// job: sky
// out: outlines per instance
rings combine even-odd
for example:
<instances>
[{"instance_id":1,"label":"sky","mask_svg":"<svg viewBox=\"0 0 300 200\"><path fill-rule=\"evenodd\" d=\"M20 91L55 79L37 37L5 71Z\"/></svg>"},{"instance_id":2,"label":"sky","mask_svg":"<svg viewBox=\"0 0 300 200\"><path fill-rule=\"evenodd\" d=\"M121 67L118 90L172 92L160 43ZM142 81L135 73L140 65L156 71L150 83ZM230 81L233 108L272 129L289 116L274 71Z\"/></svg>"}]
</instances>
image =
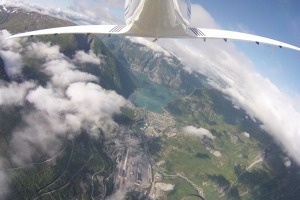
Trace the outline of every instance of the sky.
<instances>
[{"instance_id":1,"label":"sky","mask_svg":"<svg viewBox=\"0 0 300 200\"><path fill-rule=\"evenodd\" d=\"M250 33L268 37L298 46L300 46L300 14L298 10L300 7L300 1L294 0L282 0L246 1L232 0L224 2L216 3L216 1L204 0L192 1L201 4L224 29ZM295 92L300 93L300 85L298 77L300 73L300 53L288 50L281 51L283 50L266 46L258 48L254 45L247 43L236 42L235 45L243 51L255 64L256 69L265 76L268 77L279 87L290 92L294 91Z\"/></svg>"}]
</instances>

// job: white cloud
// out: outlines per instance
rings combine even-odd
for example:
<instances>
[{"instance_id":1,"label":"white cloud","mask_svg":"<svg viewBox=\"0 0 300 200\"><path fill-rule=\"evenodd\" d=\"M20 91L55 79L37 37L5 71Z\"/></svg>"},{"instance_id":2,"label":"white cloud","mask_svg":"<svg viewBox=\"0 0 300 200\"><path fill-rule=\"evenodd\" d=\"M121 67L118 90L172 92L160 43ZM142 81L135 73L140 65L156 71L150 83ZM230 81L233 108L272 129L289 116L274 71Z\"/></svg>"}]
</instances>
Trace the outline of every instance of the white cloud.
<instances>
[{"instance_id":1,"label":"white cloud","mask_svg":"<svg viewBox=\"0 0 300 200\"><path fill-rule=\"evenodd\" d=\"M21 44L22 39L20 38L15 38L8 40L4 39L7 37L12 35L6 30L2 30L3 34L4 35L0 35L0 46L2 50L10 50L15 52L17 52L15 51L20 52L23 48Z\"/></svg>"},{"instance_id":2,"label":"white cloud","mask_svg":"<svg viewBox=\"0 0 300 200\"><path fill-rule=\"evenodd\" d=\"M6 70L8 66L15 66L22 67L22 59L34 58L39 60L44 63L40 66L40 70L49 75L50 79L46 86L39 86L35 83L26 81L22 83L0 81L0 106L26 106L27 109L23 110L22 115L22 123L13 131L10 143L14 153L11 157L15 163L20 164L26 162L30 162L33 156L38 152L48 156L52 156L60 150L63 137L73 138L84 129L96 138L99 134L99 130L109 131L117 125L113 120L113 115L121 113L120 108L128 104L127 100L113 91L106 91L98 85L90 82L98 82L98 78L91 74L84 72L78 70L75 64L79 64L89 62L96 64L101 64L100 55L97 55L92 52L86 53L80 51L75 54L74 61L63 55L59 50L59 46L52 46L41 42L31 43L24 47L15 43L21 40L10 40L14 42L7 42L0 37L1 44L6 48L1 50L0 56L4 59ZM30 108L26 105L31 104ZM17 73L21 74L21 70Z\"/></svg>"},{"instance_id":3,"label":"white cloud","mask_svg":"<svg viewBox=\"0 0 300 200\"><path fill-rule=\"evenodd\" d=\"M203 138L205 136L211 139L214 139L215 137L210 131L201 127L202 128L197 128L193 126L187 126L183 128L183 132L186 134L201 137L199 138Z\"/></svg>"},{"instance_id":4,"label":"white cloud","mask_svg":"<svg viewBox=\"0 0 300 200\"><path fill-rule=\"evenodd\" d=\"M292 164L291 160L287 157L285 157L284 159L283 157L283 162L285 166L285 167L289 168Z\"/></svg>"},{"instance_id":5,"label":"white cloud","mask_svg":"<svg viewBox=\"0 0 300 200\"><path fill-rule=\"evenodd\" d=\"M18 53L17 53L10 51L5 51L1 50L0 52L0 56L3 60L5 64L5 68L7 73L9 77L16 77L21 76L22 72L23 63L21 55Z\"/></svg>"},{"instance_id":6,"label":"white cloud","mask_svg":"<svg viewBox=\"0 0 300 200\"><path fill-rule=\"evenodd\" d=\"M215 21L208 11L200 5L198 4L192 4L192 15L190 23L192 25L190 26L195 25L195 27L216 28L220 28L220 27Z\"/></svg>"},{"instance_id":7,"label":"white cloud","mask_svg":"<svg viewBox=\"0 0 300 200\"><path fill-rule=\"evenodd\" d=\"M51 80L54 85L60 87L66 87L70 85L72 83L82 81L93 81L97 82L99 80L96 76L77 70L75 65L64 59L56 59L58 60L53 60L46 63L43 66L46 73L51 76Z\"/></svg>"},{"instance_id":8,"label":"white cloud","mask_svg":"<svg viewBox=\"0 0 300 200\"><path fill-rule=\"evenodd\" d=\"M33 43L26 48L26 56L35 58L40 59L44 59L46 62L41 67L45 73L51 76L52 83L56 86L62 87L66 87L72 83L82 81L92 81L97 82L98 78L93 75L83 72L79 71L75 65L59 51L59 46L56 45L51 47L50 43L44 44L46 43L39 42L37 43ZM97 55L92 52L88 54L80 52L77 52L74 57L77 62L87 62L100 63L100 59L98 59Z\"/></svg>"},{"instance_id":9,"label":"white cloud","mask_svg":"<svg viewBox=\"0 0 300 200\"><path fill-rule=\"evenodd\" d=\"M85 12L77 12L81 10L78 10L73 7L69 8L71 9L56 7L58 6L50 6L49 4L45 5L45 3L41 3L41 2L37 3L29 2L18 0L0 0L0 5L3 5L9 7L14 7L26 9L26 10L34 12L39 12L39 13L55 17L66 19L68 19L79 24L92 24L99 23L99 19L86 15ZM14 12L18 12L16 9Z\"/></svg>"},{"instance_id":10,"label":"white cloud","mask_svg":"<svg viewBox=\"0 0 300 200\"><path fill-rule=\"evenodd\" d=\"M57 93L53 87L49 88L45 88L40 86L34 90L30 91L26 97L26 100L31 103L35 106L37 110L42 111L49 115L62 113L67 111L72 110L75 105L70 104L67 99L64 98L64 95L58 92Z\"/></svg>"},{"instance_id":11,"label":"white cloud","mask_svg":"<svg viewBox=\"0 0 300 200\"><path fill-rule=\"evenodd\" d=\"M61 58L65 58L64 57L60 52L60 49L58 45L51 46L50 43L34 42L33 42L26 48L25 55L28 57L32 57L38 59L45 59L48 61Z\"/></svg>"},{"instance_id":12,"label":"white cloud","mask_svg":"<svg viewBox=\"0 0 300 200\"><path fill-rule=\"evenodd\" d=\"M89 53L87 53L83 51L77 51L74 56L74 60L77 62L82 63L90 63L100 65L101 61L99 57L92 51L90 49Z\"/></svg>"},{"instance_id":13,"label":"white cloud","mask_svg":"<svg viewBox=\"0 0 300 200\"><path fill-rule=\"evenodd\" d=\"M13 158L16 163L20 164L25 161L30 161L33 155L37 152L45 153L49 156L53 156L62 147L61 139L66 136L71 138L81 133L81 129L87 130L92 135L97 137L100 129L107 131L116 126L112 118L113 115L120 113L120 107L126 105L127 101L112 91L106 91L98 85L90 83L81 83L75 83L70 85L66 92L66 96L57 89L39 87L28 94L26 98L35 108L23 114L23 118L25 125L16 130L13 134L13 138L11 144L15 151Z\"/></svg>"},{"instance_id":14,"label":"white cloud","mask_svg":"<svg viewBox=\"0 0 300 200\"><path fill-rule=\"evenodd\" d=\"M138 37L127 37L131 42L136 43L143 45L156 52L163 53L164 55L165 56L170 57L171 55L168 51L163 48L155 43L151 43L153 42L149 39ZM144 50L142 47L140 50Z\"/></svg>"},{"instance_id":15,"label":"white cloud","mask_svg":"<svg viewBox=\"0 0 300 200\"><path fill-rule=\"evenodd\" d=\"M111 7L118 9L125 9L124 4L125 6L125 1L123 0L104 0L106 6Z\"/></svg>"},{"instance_id":16,"label":"white cloud","mask_svg":"<svg viewBox=\"0 0 300 200\"><path fill-rule=\"evenodd\" d=\"M77 11L77 12L89 17L90 18L94 19L94 21L98 23L103 24L119 23L124 24L124 21L119 15L123 16L124 11L125 10L121 9L124 5L124 1L120 0L106 1L108 0L89 1L85 1L85 2L78 0L73 0L73 4L71 7L72 9Z\"/></svg>"},{"instance_id":17,"label":"white cloud","mask_svg":"<svg viewBox=\"0 0 300 200\"><path fill-rule=\"evenodd\" d=\"M19 53L23 51L23 49L21 45L20 46L21 39L17 39L7 40L3 37L7 37L11 34L6 31L5 35L0 35L0 48L1 46L0 52L0 56L3 60L5 64L5 69L9 77L12 78L18 77L22 75L23 61L21 56Z\"/></svg>"},{"instance_id":18,"label":"white cloud","mask_svg":"<svg viewBox=\"0 0 300 200\"><path fill-rule=\"evenodd\" d=\"M107 0L87 1L73 0L71 5L68 6L68 8L63 8L55 6L50 6L48 2L47 4L41 2L37 3L27 1L15 0L0 0L0 5L24 8L29 11L38 12L47 15L64 19L67 19L74 22L78 24L125 24L123 17L124 15L124 0Z\"/></svg>"},{"instance_id":19,"label":"white cloud","mask_svg":"<svg viewBox=\"0 0 300 200\"><path fill-rule=\"evenodd\" d=\"M61 149L62 145L62 140L67 130L65 126L61 120L60 121L60 116L55 113L52 115L46 115L48 114L43 112L37 111L31 111L24 114L23 117L24 126L18 129L14 130L10 144L11 148L14 150L14 154L10 156L14 162L18 165L22 165L26 162L31 162L33 156L40 153L44 155L48 155L50 157L54 155Z\"/></svg>"},{"instance_id":20,"label":"white cloud","mask_svg":"<svg viewBox=\"0 0 300 200\"><path fill-rule=\"evenodd\" d=\"M32 82L27 82L19 83L13 82L8 84L8 83L1 81L0 82L0 106L6 106L19 105L23 105L25 100L25 97L29 90L34 88L35 86L36 85Z\"/></svg>"},{"instance_id":21,"label":"white cloud","mask_svg":"<svg viewBox=\"0 0 300 200\"><path fill-rule=\"evenodd\" d=\"M128 103L125 99L113 91L106 91L97 84L89 83L80 82L71 84L62 94L61 88L53 87L44 88L40 86L34 90L30 91L26 97L27 101L33 105L35 109L29 111L23 114L23 118L25 125L16 130L13 134L13 138L11 144L15 151L13 158L16 163L20 164L25 161L30 161L32 157L37 151L45 153L49 156L53 156L62 147L61 139L66 136L71 138L81 133L81 128L87 131L93 136L98 137L100 128L106 132L114 128L117 124L112 120L113 115L121 113L120 108Z\"/></svg>"},{"instance_id":22,"label":"white cloud","mask_svg":"<svg viewBox=\"0 0 300 200\"><path fill-rule=\"evenodd\" d=\"M120 107L125 105L129 103L122 97L113 91L109 91L105 90L98 85L91 83L84 83L81 82L72 84L67 90L66 94L70 99L76 106L76 110L79 116L85 120L82 122L87 122L86 126L91 128L91 130L95 130L100 127L106 130L115 125L112 119L112 115L120 113Z\"/></svg>"}]
</instances>

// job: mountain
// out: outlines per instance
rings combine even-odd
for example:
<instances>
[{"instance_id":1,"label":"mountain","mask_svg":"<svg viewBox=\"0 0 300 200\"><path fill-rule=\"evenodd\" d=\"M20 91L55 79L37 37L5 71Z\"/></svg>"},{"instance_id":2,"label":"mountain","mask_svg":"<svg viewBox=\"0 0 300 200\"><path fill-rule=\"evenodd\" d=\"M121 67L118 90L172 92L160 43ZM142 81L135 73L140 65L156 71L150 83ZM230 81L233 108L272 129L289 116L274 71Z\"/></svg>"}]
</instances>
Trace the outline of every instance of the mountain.
<instances>
[{"instance_id":1,"label":"mountain","mask_svg":"<svg viewBox=\"0 0 300 200\"><path fill-rule=\"evenodd\" d=\"M31 41L36 41L50 42L51 45L55 45L59 44L61 53L71 58L74 55L75 51L82 50L86 52L92 50L97 54L101 54L104 56L105 62L103 62L103 71L101 72L93 66L85 66L85 70L94 74L100 77L101 85L107 89L112 89L125 96L127 96L132 93L135 88L135 84L133 78L125 67L110 53L102 42L97 37L93 37L89 35L59 35L55 36L43 36L31 39ZM3 7L0 7L0 15L3 16L0 26L1 29L5 29L13 33L21 32L54 27L75 25L74 23L33 12L29 12L23 9L11 7L7 9Z\"/></svg>"},{"instance_id":2,"label":"mountain","mask_svg":"<svg viewBox=\"0 0 300 200\"><path fill-rule=\"evenodd\" d=\"M191 74L183 70L183 65L177 57L158 46L144 45L135 40L117 36L67 35L55 35L30 38L19 41L20 46L12 46L2 50L21 57L24 65L18 76L12 76L8 71L7 56L0 54L1 93L6 99L0 98L0 174L7 174L7 178L0 176L0 186L6 186L9 182L9 188L5 191L0 189L0 194L9 193L1 196L10 199L102 199L107 197L111 199L289 199L297 199L300 193L299 186L300 181L299 168L268 134L263 131L259 120L250 118L245 111L235 107L230 100L219 91L210 86L206 77L200 74ZM0 6L0 29L6 29L13 33L60 26L72 25L74 23L18 8ZM129 99L136 107L128 106L123 97ZM32 49L40 49L32 56ZM24 159L20 164L18 154ZM10 59L17 64L18 59ZM43 48L47 49L45 57Z\"/></svg>"},{"instance_id":3,"label":"mountain","mask_svg":"<svg viewBox=\"0 0 300 200\"><path fill-rule=\"evenodd\" d=\"M183 66L179 59L170 52L159 47L157 51L144 45L134 41L117 36L113 36L110 38L103 36L99 36L104 43L111 52L123 63L124 63L134 72L146 74L148 75L149 79L156 83L164 86L173 88L175 90L188 90L188 88L198 87L200 83L206 84L206 77L199 74L195 75L194 74L190 74L184 70L183 71ZM155 50L155 45L148 42L149 47L153 45Z\"/></svg>"}]
</instances>

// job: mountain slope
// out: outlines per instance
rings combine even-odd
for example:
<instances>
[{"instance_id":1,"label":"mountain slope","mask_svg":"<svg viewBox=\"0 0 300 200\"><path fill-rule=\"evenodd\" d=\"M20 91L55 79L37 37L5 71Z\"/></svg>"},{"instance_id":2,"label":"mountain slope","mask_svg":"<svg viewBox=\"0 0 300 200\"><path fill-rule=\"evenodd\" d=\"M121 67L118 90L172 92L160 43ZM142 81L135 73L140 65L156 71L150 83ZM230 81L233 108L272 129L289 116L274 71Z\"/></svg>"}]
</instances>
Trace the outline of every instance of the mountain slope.
<instances>
[{"instance_id":1,"label":"mountain slope","mask_svg":"<svg viewBox=\"0 0 300 200\"><path fill-rule=\"evenodd\" d=\"M136 88L133 77L128 69L112 55L99 38L88 35L69 35L45 36L23 39L10 46L0 49L6 54L0 57L0 91L1 95L0 100L0 134L1 138L0 153L0 185L9 185L10 193L4 196L1 187L0 192L0 199L31 199L35 198L46 199L51 196L56 199L73 199L77 198L88 199L91 195L98 198L102 196L111 194L113 190L113 175L115 162L111 158L104 144L105 138L104 134L114 137L114 126L113 117L118 117L120 104L126 104L125 100L115 93L128 97ZM0 5L0 29L6 29L12 33L48 27L73 25L73 23L37 13L29 12L19 8L5 8ZM33 101L42 101L40 106L47 105L48 100L52 101L49 106L59 106L63 102L76 101L75 95L79 98L87 98L88 104L82 100L83 108L79 107L79 102L65 106L61 105L62 110L55 114L55 109L50 109L46 112ZM8 66L16 69L17 77L7 73ZM14 158L18 157L22 159L22 153L28 154L28 158L17 162ZM39 97L29 96L34 93L39 95L40 91L48 91ZM17 96L22 98L15 104ZM46 138L34 140L42 135ZM65 123L70 121L71 127ZM51 124L52 119L57 122ZM90 98L83 96L89 94ZM91 80L88 84L86 80ZM23 140L18 144L18 140ZM2 174L6 174L4 179Z\"/></svg>"},{"instance_id":2,"label":"mountain slope","mask_svg":"<svg viewBox=\"0 0 300 200\"><path fill-rule=\"evenodd\" d=\"M44 70L47 59L27 56L24 50L25 65L20 82L32 81L38 85L39 92L48 91L34 99L30 89L24 106L0 107L0 132L1 138L0 153L12 177L12 191L10 199L31 199L35 197L42 199L101 199L116 191L123 182L140 175L140 163L146 164L146 171L153 171L152 177L158 177L158 181L175 185L171 192L157 192L162 199L202 199L202 195L209 199L297 199L300 191L298 186L300 182L299 168L260 127L260 122L250 119L243 110L235 108L229 100L219 91L211 87L203 75L187 73L178 59L169 52L158 48L148 47L132 40L120 37L93 37L89 35L61 35L28 38L24 46L41 41L50 43L49 48L59 44L63 57L61 61L76 62L76 69L97 76L99 82L92 77L89 81L100 85L104 88L114 90L126 97L135 91L131 98L135 104L147 109L125 110L127 116L113 116L120 124L120 129L106 130L106 123L99 127L94 127L95 121L85 126L86 121L82 121L83 127L77 134L71 131L76 128L77 112L93 119L101 112L111 109L116 106L119 98L106 91L102 96L86 96L83 102L78 101L70 105L65 102L71 98L62 98L71 93L63 88L53 89L55 85L51 82L54 77L61 75L59 71L49 75ZM67 25L72 23L16 8L1 9L1 27L16 32ZM10 147L13 135L21 129L25 135L26 130L39 139L40 144L49 138L62 144L57 148L56 143L50 143L48 150L57 149L55 156L49 157L43 149L45 145L30 143L34 150L32 162L22 166L16 166L9 156L15 150ZM75 108L67 114L73 125L61 135L52 138L44 132L45 127L49 129L60 129L66 117L63 111L69 107ZM101 64L74 61L79 50L89 54L91 49L100 58ZM138 187L138 181L133 184L134 191L128 195L127 199L146 199L150 189ZM24 124L30 124L37 121L43 128L27 130ZM0 70L4 80L7 75L4 64L0 59ZM46 110L45 117L38 112L32 117L31 110L36 111L40 107ZM128 168L132 168L127 177L123 167L128 160ZM72 94L77 93L82 97L83 91L76 88ZM31 121L22 121L23 116L31 116ZM136 160L123 158L137 154ZM104 115L99 121L104 121L111 116ZM53 115L53 110L59 110L53 118L46 118ZM63 74L64 78L71 78L73 74ZM149 160L138 160L146 154ZM85 104L82 110L76 110L81 104ZM105 105L103 110L96 110L100 105ZM127 153L134 149L138 150L134 153ZM20 88L24 85L20 84L15 87ZM93 104L93 100L102 104ZM155 190L155 181L151 184ZM38 99L43 103L37 104ZM90 90L89 86L83 89ZM109 109L106 104L112 105ZM47 100L50 96L50 104ZM41 134L45 138L39 138ZM22 146L23 142L17 144Z\"/></svg>"},{"instance_id":3,"label":"mountain slope","mask_svg":"<svg viewBox=\"0 0 300 200\"><path fill-rule=\"evenodd\" d=\"M41 36L33 38L28 38L28 42L37 41L50 42L51 45L59 45L62 53L70 58L74 55L75 51L82 50L86 52L93 50L97 55L101 54L104 60L102 64L102 69L99 69L95 66L85 66L87 71L94 74L100 78L100 84L107 89L112 89L125 96L129 96L135 89L135 84L133 78L130 73L109 51L102 42L102 41L97 38L90 35L77 35L67 34L65 35L53 35ZM46 28L75 25L73 23L65 20L59 19L33 12L29 12L23 9L10 7L5 9L0 6L0 15L3 16L0 25L0 29L5 29L12 33L16 33L40 29Z\"/></svg>"}]
</instances>

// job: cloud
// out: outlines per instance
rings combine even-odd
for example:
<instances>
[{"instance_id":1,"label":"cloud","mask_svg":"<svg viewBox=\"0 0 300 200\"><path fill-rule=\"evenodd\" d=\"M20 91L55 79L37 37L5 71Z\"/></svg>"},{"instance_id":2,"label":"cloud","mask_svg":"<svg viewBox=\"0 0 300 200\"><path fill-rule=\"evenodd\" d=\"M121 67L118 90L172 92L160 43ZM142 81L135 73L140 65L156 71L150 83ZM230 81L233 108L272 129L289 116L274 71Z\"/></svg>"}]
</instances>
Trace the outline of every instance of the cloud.
<instances>
[{"instance_id":1,"label":"cloud","mask_svg":"<svg viewBox=\"0 0 300 200\"><path fill-rule=\"evenodd\" d=\"M13 157L14 162L18 164L31 161L32 156L37 152L41 152L51 157L61 148L62 142L61 142L64 137L72 138L81 133L81 129L85 130L95 137L99 136L100 130L107 132L117 125L112 119L113 115L121 113L120 108L128 103L125 99L113 91L106 91L97 84L91 83L78 82L72 84L65 90L49 85L45 87L40 86L28 93L26 97L27 102L31 104L34 108L24 112L22 116L24 125L16 129L13 133L13 137L11 143L15 153Z\"/></svg>"},{"instance_id":2,"label":"cloud","mask_svg":"<svg viewBox=\"0 0 300 200\"><path fill-rule=\"evenodd\" d=\"M70 60L59 51L59 46L50 46L49 42L47 44L40 42L36 43L33 43L26 48L26 56L35 58L39 59L43 59L46 61L41 67L45 73L51 76L51 80L54 85L60 87L66 87L70 84L75 82L84 81L91 81L98 82L98 78L91 74L77 70L77 66ZM96 55L92 52L88 54L78 51L74 56L76 61L80 63L85 61L86 62L100 63L100 59L98 60Z\"/></svg>"},{"instance_id":3,"label":"cloud","mask_svg":"<svg viewBox=\"0 0 300 200\"><path fill-rule=\"evenodd\" d=\"M63 131L67 130L65 126L61 121L58 115L52 115L50 116L43 112L35 111L31 111L24 114L23 117L23 123L26 124L18 129L14 130L10 144L11 148L14 150L14 154L11 155L12 161L18 165L31 162L34 155L46 155L50 157L54 155L61 149L63 137L66 133Z\"/></svg>"},{"instance_id":4,"label":"cloud","mask_svg":"<svg viewBox=\"0 0 300 200\"><path fill-rule=\"evenodd\" d=\"M3 38L11 35L6 30L4 35L0 35L0 48L1 46L0 52L0 56L3 60L5 64L5 69L9 77L13 79L14 78L21 76L22 72L23 65L23 61L21 56L19 53L23 51L23 49L21 45L20 46L21 39L6 40Z\"/></svg>"},{"instance_id":5,"label":"cloud","mask_svg":"<svg viewBox=\"0 0 300 200\"><path fill-rule=\"evenodd\" d=\"M48 4L46 5L42 3L35 3L18 0L0 0L0 5L3 5L9 7L15 7L25 9L32 12L38 12L42 14L69 20L75 22L79 24L95 24L99 23L99 19L91 17L91 15L86 15L85 12L81 12L74 6L70 7L69 9L52 6ZM11 13L13 11L7 10Z\"/></svg>"},{"instance_id":6,"label":"cloud","mask_svg":"<svg viewBox=\"0 0 300 200\"><path fill-rule=\"evenodd\" d=\"M124 13L123 6L124 8L124 1L120 0L116 0L110 1L106 0L90 1L85 1L85 2L78 0L73 0L73 5L70 7L74 10L76 10L76 12L81 13L93 19L99 23L102 24L109 24L113 23L124 24L124 20L120 18L120 14L122 17Z\"/></svg>"},{"instance_id":7,"label":"cloud","mask_svg":"<svg viewBox=\"0 0 300 200\"><path fill-rule=\"evenodd\" d=\"M51 46L50 43L34 42L33 42L26 48L25 55L28 57L33 57L36 59L44 59L48 61L56 59L64 58L64 54L63 56L60 52L60 49L58 45Z\"/></svg>"},{"instance_id":8,"label":"cloud","mask_svg":"<svg viewBox=\"0 0 300 200\"><path fill-rule=\"evenodd\" d=\"M22 118L18 126L14 129L11 137L10 146L13 149L11 157L14 162L19 165L32 161L32 157L37 154L45 155L50 157L54 155L61 149L64 138L72 139L84 130L94 137L98 137L101 129L106 133L117 126L113 119L113 115L121 113L121 107L130 104L124 98L113 91L107 91L97 84L98 78L91 74L79 70L77 65L88 62L94 64L101 65L100 55L96 55L94 52L85 53L81 51L76 52L72 60L60 53L59 46L52 46L48 43L36 42L32 43L23 42L24 47L4 39L0 37L0 43L7 49L0 49L2 58L6 61L11 60L10 62L5 62L6 68L14 62L18 63L20 68L23 66L22 60L33 58L38 60L43 63L39 66L39 70L49 76L49 80L46 85L40 86L36 83L29 81L25 81L21 83L0 81L0 106L23 106L21 114ZM14 42L21 42L19 39Z\"/></svg>"},{"instance_id":9,"label":"cloud","mask_svg":"<svg viewBox=\"0 0 300 200\"><path fill-rule=\"evenodd\" d=\"M75 55L74 56L74 61L81 63L90 63L98 65L100 65L101 61L99 57L92 51L90 49L89 53L85 53L84 51L77 51Z\"/></svg>"},{"instance_id":10,"label":"cloud","mask_svg":"<svg viewBox=\"0 0 300 200\"><path fill-rule=\"evenodd\" d=\"M16 105L21 106L19 105L24 105L25 97L29 90L34 88L36 86L35 83L26 81L26 82L21 83L11 82L13 83L8 83L1 81L0 82L0 106L9 106Z\"/></svg>"},{"instance_id":11,"label":"cloud","mask_svg":"<svg viewBox=\"0 0 300 200\"><path fill-rule=\"evenodd\" d=\"M71 102L77 105L76 109L78 116L84 119L83 122L87 123L85 128L89 127L91 131L96 129L100 127L105 130L107 130L112 126L116 125L112 119L113 114L120 114L120 108L128 103L124 98L113 91L108 91L102 88L98 85L91 83L85 83L79 82L73 84L67 89L66 94L70 98Z\"/></svg>"},{"instance_id":12,"label":"cloud","mask_svg":"<svg viewBox=\"0 0 300 200\"><path fill-rule=\"evenodd\" d=\"M31 161L32 156L37 152L41 152L51 157L61 148L62 142L61 142L64 137L72 138L81 133L82 129L87 131L91 136L98 137L101 129L105 132L109 131L117 125L112 119L113 115L121 113L120 108L128 103L125 99L113 91L106 91L98 85L93 83L77 82L69 85L65 90L57 86L49 84L45 87L40 86L30 91L26 96L26 101L32 105L34 109L24 112L22 116L24 125L15 130L11 141L11 145L14 149L15 154L13 157L14 162L18 164Z\"/></svg>"},{"instance_id":13,"label":"cloud","mask_svg":"<svg viewBox=\"0 0 300 200\"><path fill-rule=\"evenodd\" d=\"M144 49L144 47L141 47L140 49L141 51L151 49L155 52L161 53L165 56L168 57L172 56L170 55L172 54L165 49L160 46L155 44L156 43L151 43L153 42L149 39L138 37L127 37L131 42L135 43L140 44L147 47L149 49Z\"/></svg>"},{"instance_id":14,"label":"cloud","mask_svg":"<svg viewBox=\"0 0 300 200\"><path fill-rule=\"evenodd\" d=\"M47 62L43 65L45 73L51 76L51 80L54 85L58 87L66 87L72 83L82 81L92 81L97 82L98 78L95 76L91 74L85 73L87 72L82 72L78 70L76 70L76 66L68 61L63 59L58 59Z\"/></svg>"},{"instance_id":15,"label":"cloud","mask_svg":"<svg viewBox=\"0 0 300 200\"><path fill-rule=\"evenodd\" d=\"M203 138L205 136L211 139L214 139L215 138L210 131L201 127L202 128L197 128L193 126L187 126L183 128L183 132L186 134L201 137L199 138Z\"/></svg>"},{"instance_id":16,"label":"cloud","mask_svg":"<svg viewBox=\"0 0 300 200\"><path fill-rule=\"evenodd\" d=\"M38 12L42 14L69 20L78 24L126 24L123 18L124 14L124 0L108 0L86 1L85 2L78 0L73 0L71 6L62 8L55 6L51 6L48 2L46 6L42 3L35 3L18 0L0 0L0 5L4 5L6 6L23 8L29 11Z\"/></svg>"},{"instance_id":17,"label":"cloud","mask_svg":"<svg viewBox=\"0 0 300 200\"><path fill-rule=\"evenodd\" d=\"M22 72L23 63L21 55L18 53L17 53L10 51L5 51L1 50L0 52L0 56L3 60L5 64L5 69L9 77L16 77L21 76Z\"/></svg>"},{"instance_id":18,"label":"cloud","mask_svg":"<svg viewBox=\"0 0 300 200\"><path fill-rule=\"evenodd\" d=\"M6 34L8 35L0 35L0 46L2 51L7 51L7 50L15 52L20 52L24 49L23 48L21 44L22 39L20 38L13 38L9 40L7 40L4 38L12 35L9 33Z\"/></svg>"},{"instance_id":19,"label":"cloud","mask_svg":"<svg viewBox=\"0 0 300 200\"><path fill-rule=\"evenodd\" d=\"M200 5L198 4L192 4L192 16L190 22L191 26L194 25L195 25L195 27L215 28L220 28L220 27L215 21L208 11Z\"/></svg>"}]
</instances>

